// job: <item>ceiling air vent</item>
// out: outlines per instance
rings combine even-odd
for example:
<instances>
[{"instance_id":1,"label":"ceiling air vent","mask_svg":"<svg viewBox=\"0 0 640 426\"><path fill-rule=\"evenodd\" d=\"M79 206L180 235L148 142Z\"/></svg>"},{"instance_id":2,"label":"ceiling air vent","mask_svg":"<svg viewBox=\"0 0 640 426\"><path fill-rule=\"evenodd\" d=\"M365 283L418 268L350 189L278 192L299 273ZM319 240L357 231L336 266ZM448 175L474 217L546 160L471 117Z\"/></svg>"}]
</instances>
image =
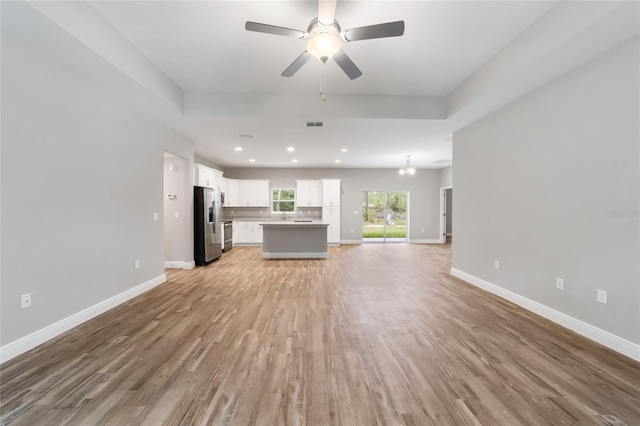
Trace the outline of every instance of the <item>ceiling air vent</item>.
<instances>
[{"instance_id":1,"label":"ceiling air vent","mask_svg":"<svg viewBox=\"0 0 640 426\"><path fill-rule=\"evenodd\" d=\"M306 124L307 127L323 127L324 123L321 121L307 121Z\"/></svg>"},{"instance_id":2,"label":"ceiling air vent","mask_svg":"<svg viewBox=\"0 0 640 426\"><path fill-rule=\"evenodd\" d=\"M253 134L238 134L238 137L248 139L254 138L256 136Z\"/></svg>"}]
</instances>

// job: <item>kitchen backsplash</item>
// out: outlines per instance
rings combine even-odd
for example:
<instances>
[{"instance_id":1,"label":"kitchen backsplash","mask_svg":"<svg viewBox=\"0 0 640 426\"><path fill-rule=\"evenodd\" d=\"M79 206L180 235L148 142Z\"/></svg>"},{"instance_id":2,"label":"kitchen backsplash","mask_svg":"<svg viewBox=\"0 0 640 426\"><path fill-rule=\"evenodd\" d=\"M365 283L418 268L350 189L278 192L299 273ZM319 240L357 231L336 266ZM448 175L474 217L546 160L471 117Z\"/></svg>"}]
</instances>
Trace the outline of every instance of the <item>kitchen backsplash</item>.
<instances>
[{"instance_id":1,"label":"kitchen backsplash","mask_svg":"<svg viewBox=\"0 0 640 426\"><path fill-rule=\"evenodd\" d=\"M223 210L224 220L261 219L268 219L279 218L281 214L275 213L272 214L270 208L250 207L224 207ZM318 207L309 207L307 208L299 208L294 212L287 212L286 214L287 218L322 220L322 208Z\"/></svg>"}]
</instances>

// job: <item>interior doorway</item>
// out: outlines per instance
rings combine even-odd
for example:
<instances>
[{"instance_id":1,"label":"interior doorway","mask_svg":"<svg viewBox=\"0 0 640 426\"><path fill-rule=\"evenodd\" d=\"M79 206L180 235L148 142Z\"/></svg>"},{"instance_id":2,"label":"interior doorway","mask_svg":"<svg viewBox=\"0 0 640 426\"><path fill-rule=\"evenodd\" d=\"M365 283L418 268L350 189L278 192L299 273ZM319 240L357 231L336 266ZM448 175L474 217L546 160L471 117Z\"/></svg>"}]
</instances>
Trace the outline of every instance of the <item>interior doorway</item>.
<instances>
[{"instance_id":1,"label":"interior doorway","mask_svg":"<svg viewBox=\"0 0 640 426\"><path fill-rule=\"evenodd\" d=\"M440 243L452 242L453 218L453 187L443 187L441 190L441 218L440 233Z\"/></svg>"},{"instance_id":2,"label":"interior doorway","mask_svg":"<svg viewBox=\"0 0 640 426\"><path fill-rule=\"evenodd\" d=\"M407 242L408 230L408 192L372 191L364 191L362 212L363 216L363 223L362 236L363 242Z\"/></svg>"}]
</instances>

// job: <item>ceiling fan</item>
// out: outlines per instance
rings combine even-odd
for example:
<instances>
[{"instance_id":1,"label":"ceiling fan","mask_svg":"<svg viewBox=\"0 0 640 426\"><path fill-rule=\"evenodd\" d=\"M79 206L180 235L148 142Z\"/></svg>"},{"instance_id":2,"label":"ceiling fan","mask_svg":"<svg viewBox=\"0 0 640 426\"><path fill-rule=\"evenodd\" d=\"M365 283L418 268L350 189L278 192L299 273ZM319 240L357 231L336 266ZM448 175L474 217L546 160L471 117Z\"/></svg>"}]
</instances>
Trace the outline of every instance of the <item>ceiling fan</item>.
<instances>
[{"instance_id":1,"label":"ceiling fan","mask_svg":"<svg viewBox=\"0 0 640 426\"><path fill-rule=\"evenodd\" d=\"M299 38L307 40L305 51L284 70L281 75L285 77L292 77L313 55L324 63L333 58L350 79L354 80L363 74L360 70L341 48L343 42L400 36L404 34L404 20L342 30L335 18L336 0L318 0L318 17L311 21L306 32L304 31L287 28L249 21L245 25L246 31L251 31Z\"/></svg>"}]
</instances>

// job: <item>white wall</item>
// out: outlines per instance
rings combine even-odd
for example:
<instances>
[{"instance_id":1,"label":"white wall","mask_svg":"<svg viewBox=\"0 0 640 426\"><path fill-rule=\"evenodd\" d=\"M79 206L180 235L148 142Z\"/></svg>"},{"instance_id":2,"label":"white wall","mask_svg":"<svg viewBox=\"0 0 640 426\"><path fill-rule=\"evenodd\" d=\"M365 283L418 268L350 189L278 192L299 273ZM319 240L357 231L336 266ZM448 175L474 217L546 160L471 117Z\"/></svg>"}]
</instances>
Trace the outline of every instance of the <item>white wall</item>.
<instances>
[{"instance_id":1,"label":"white wall","mask_svg":"<svg viewBox=\"0 0 640 426\"><path fill-rule=\"evenodd\" d=\"M636 344L640 343L640 218L638 214L640 186L639 119L639 44L636 38L566 74L513 103L454 134L453 144L455 195L453 202L456 211L453 268L577 320L587 328L594 327ZM596 303L596 289L608 291L608 305ZM555 288L556 277L565 278L565 290L560 291ZM500 270L494 269L494 260L500 260Z\"/></svg>"},{"instance_id":2,"label":"white wall","mask_svg":"<svg viewBox=\"0 0 640 426\"><path fill-rule=\"evenodd\" d=\"M439 217L440 201L439 196L440 170L417 169L415 176L400 176L396 169L343 169L339 168L309 169L284 168L280 169L266 168L226 168L225 177L252 179L269 179L274 187L295 187L295 179L309 179L336 178L341 179L341 240L360 241L362 237L362 213L363 191L408 191L410 198L410 241L437 241L439 237Z\"/></svg>"},{"instance_id":3,"label":"white wall","mask_svg":"<svg viewBox=\"0 0 640 426\"><path fill-rule=\"evenodd\" d=\"M444 188L445 187L451 187L453 186L452 173L452 167L448 167L440 170L440 186Z\"/></svg>"},{"instance_id":4,"label":"white wall","mask_svg":"<svg viewBox=\"0 0 640 426\"><path fill-rule=\"evenodd\" d=\"M122 293L163 277L163 151L168 150L193 161L193 143L127 105L99 82L114 72L110 65L24 3L2 2L2 150L1 161L2 233L1 344L5 352L8 344ZM100 70L98 74L87 75L59 56L70 53L84 68ZM32 294L32 308L19 309L20 294ZM134 269L134 259L142 261L140 269ZM152 221L153 212L159 213L159 221Z\"/></svg>"}]
</instances>

